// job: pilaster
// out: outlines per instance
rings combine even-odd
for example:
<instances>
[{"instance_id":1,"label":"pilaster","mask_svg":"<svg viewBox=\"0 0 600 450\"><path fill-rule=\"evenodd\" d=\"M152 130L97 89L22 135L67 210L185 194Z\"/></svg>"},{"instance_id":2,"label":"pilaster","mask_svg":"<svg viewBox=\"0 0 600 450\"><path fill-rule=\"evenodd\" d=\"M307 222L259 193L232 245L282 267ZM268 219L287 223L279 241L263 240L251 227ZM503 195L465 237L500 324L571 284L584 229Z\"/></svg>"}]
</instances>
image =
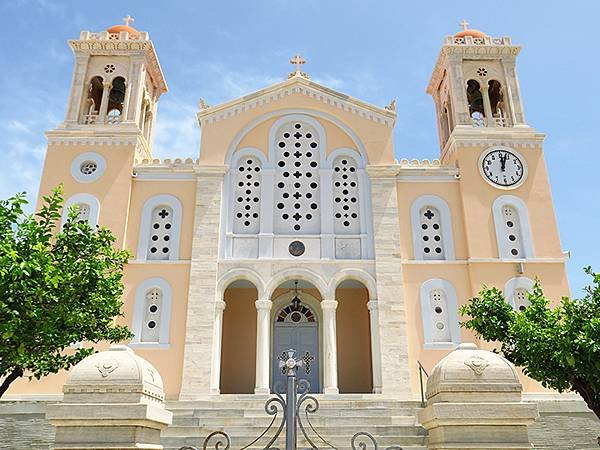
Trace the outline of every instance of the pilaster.
<instances>
[{"instance_id":1,"label":"pilaster","mask_svg":"<svg viewBox=\"0 0 600 450\"><path fill-rule=\"evenodd\" d=\"M195 217L192 246L185 340L182 382L180 399L194 399L210 391L211 369L211 352L215 351L213 344L213 333L215 310L217 267L223 179L227 169L223 166L197 168L197 177Z\"/></svg>"},{"instance_id":2,"label":"pilaster","mask_svg":"<svg viewBox=\"0 0 600 450\"><path fill-rule=\"evenodd\" d=\"M377 327L380 331L381 377L381 390L383 394L410 395L407 329L400 249L399 222L396 177L399 166L389 165L387 166L368 166L367 170L371 180L371 194L374 230L375 264L378 308L379 310Z\"/></svg>"}]
</instances>

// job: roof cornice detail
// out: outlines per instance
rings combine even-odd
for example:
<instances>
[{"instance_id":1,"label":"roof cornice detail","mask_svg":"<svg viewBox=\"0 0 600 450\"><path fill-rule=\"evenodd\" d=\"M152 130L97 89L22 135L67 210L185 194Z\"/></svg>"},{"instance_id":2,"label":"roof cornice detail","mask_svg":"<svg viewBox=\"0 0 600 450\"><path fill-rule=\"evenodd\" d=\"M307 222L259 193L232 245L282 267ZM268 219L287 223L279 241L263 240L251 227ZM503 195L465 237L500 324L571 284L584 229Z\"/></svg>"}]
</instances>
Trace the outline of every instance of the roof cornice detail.
<instances>
[{"instance_id":1,"label":"roof cornice detail","mask_svg":"<svg viewBox=\"0 0 600 450\"><path fill-rule=\"evenodd\" d=\"M84 53L90 55L133 55L137 54L145 57L148 70L153 78L156 82L161 93L167 92L168 88L157 56L152 41L138 39L134 40L126 39L89 39L71 40L68 41L69 45L74 53ZM144 33L141 37L145 37Z\"/></svg>"},{"instance_id":2,"label":"roof cornice detail","mask_svg":"<svg viewBox=\"0 0 600 450\"><path fill-rule=\"evenodd\" d=\"M396 113L392 110L375 106L296 75L290 79L231 101L201 110L197 115L200 126L208 124L235 116L260 106L277 101L285 97L295 94L304 95L339 109L350 112L377 123L383 124L391 128L395 125Z\"/></svg>"}]
</instances>

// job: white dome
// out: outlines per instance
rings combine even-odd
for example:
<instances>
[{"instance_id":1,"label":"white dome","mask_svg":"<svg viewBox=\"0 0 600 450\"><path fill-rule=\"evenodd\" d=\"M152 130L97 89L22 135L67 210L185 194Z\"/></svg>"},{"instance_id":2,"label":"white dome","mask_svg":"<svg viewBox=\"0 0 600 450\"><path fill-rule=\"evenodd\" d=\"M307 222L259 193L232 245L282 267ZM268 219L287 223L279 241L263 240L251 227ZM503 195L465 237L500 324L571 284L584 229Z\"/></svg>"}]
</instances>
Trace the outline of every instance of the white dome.
<instances>
[{"instance_id":1,"label":"white dome","mask_svg":"<svg viewBox=\"0 0 600 450\"><path fill-rule=\"evenodd\" d=\"M464 343L444 358L436 365L427 381L427 391L426 395L429 402L433 403L444 401L468 400L473 402L508 401L514 400L520 401L522 387L516 370L510 362L498 354L478 349L474 343Z\"/></svg>"}]
</instances>

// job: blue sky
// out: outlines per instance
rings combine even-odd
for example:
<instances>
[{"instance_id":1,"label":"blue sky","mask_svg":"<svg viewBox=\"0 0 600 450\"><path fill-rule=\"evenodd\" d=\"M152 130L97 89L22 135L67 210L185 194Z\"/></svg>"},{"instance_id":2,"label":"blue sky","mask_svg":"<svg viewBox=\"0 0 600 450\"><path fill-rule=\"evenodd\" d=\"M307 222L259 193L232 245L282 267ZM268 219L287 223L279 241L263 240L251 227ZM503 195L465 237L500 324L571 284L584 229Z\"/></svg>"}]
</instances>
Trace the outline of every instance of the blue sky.
<instances>
[{"instance_id":1,"label":"blue sky","mask_svg":"<svg viewBox=\"0 0 600 450\"><path fill-rule=\"evenodd\" d=\"M570 250L569 275L572 293L579 296L581 287L589 281L580 269L590 264L600 271L600 172L598 134L600 123L598 82L600 70L597 27L600 16L600 1L505 0L495 3L432 1L328 1L320 0L198 1L161 1L149 0L101 2L66 0L3 0L0 4L3 25L0 35L0 85L3 89L0 104L0 199L25 190L33 200L37 192L46 144L44 132L63 121L72 73L72 56L65 40L77 38L80 30L101 31L130 13L135 19L134 26L151 34L170 90L160 101L155 134L154 153L159 157L196 156L199 149L199 132L194 119L200 97L214 105L282 80L291 70L287 60L298 51L309 61L304 68L315 81L377 105L384 106L392 99L398 99L398 119L395 131L396 158L436 158L438 151L433 102L424 92L444 36L459 31L459 22L465 17L474 27L494 36L511 36L514 42L524 46L517 65L528 123L547 135L545 151L563 249Z\"/></svg>"}]
</instances>

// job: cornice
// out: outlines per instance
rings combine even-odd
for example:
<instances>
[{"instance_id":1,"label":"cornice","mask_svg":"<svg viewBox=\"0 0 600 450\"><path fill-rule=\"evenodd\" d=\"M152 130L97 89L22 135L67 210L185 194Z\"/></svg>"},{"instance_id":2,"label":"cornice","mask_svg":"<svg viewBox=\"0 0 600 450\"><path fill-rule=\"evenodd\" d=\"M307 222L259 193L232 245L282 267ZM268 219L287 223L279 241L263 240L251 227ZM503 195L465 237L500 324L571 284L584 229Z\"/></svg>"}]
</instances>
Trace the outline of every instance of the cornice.
<instances>
[{"instance_id":1,"label":"cornice","mask_svg":"<svg viewBox=\"0 0 600 450\"><path fill-rule=\"evenodd\" d=\"M161 93L167 92L168 88L157 56L151 40L128 40L118 39L112 40L88 39L86 40L68 40L69 45L75 54L82 53L89 55L141 55L145 57L147 68Z\"/></svg>"},{"instance_id":2,"label":"cornice","mask_svg":"<svg viewBox=\"0 0 600 450\"><path fill-rule=\"evenodd\" d=\"M389 178L394 179L398 174L400 170L400 166L396 164L392 164L388 165L370 165L366 167L366 171L371 179L382 179Z\"/></svg>"},{"instance_id":3,"label":"cornice","mask_svg":"<svg viewBox=\"0 0 600 450\"><path fill-rule=\"evenodd\" d=\"M294 77L272 86L255 92L235 100L211 107L206 108L197 113L198 121L201 126L241 114L266 104L275 102L294 94L301 94L336 108L350 112L366 119L392 128L395 124L396 114L393 110L379 107L372 105L316 83L299 76Z\"/></svg>"}]
</instances>

